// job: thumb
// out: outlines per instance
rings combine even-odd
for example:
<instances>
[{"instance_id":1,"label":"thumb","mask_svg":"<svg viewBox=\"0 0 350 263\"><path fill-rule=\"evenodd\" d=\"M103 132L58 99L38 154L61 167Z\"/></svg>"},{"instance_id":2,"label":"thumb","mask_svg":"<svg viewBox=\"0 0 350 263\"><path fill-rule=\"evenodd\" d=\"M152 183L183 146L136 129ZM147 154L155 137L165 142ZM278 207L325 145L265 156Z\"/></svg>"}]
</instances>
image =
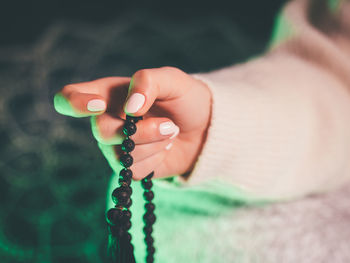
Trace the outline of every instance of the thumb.
<instances>
[{"instance_id":1,"label":"thumb","mask_svg":"<svg viewBox=\"0 0 350 263\"><path fill-rule=\"evenodd\" d=\"M178 98L182 95L184 88L184 78L187 78L187 75L179 69L171 67L162 67L164 68L146 69L137 71L133 76L130 82L128 94L124 108L124 110L127 115L138 116L144 115L151 107L156 100L172 100Z\"/></svg>"}]
</instances>

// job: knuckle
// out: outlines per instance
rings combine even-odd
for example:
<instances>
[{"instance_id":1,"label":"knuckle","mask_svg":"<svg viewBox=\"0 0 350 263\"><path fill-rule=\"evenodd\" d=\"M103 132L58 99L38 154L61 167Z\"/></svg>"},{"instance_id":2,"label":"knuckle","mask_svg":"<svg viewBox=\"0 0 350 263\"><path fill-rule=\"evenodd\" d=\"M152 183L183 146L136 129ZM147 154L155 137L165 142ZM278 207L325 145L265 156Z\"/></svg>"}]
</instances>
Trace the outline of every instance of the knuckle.
<instances>
[{"instance_id":1,"label":"knuckle","mask_svg":"<svg viewBox=\"0 0 350 263\"><path fill-rule=\"evenodd\" d=\"M133 175L133 180L138 181L142 180L144 178L138 173Z\"/></svg>"},{"instance_id":2,"label":"knuckle","mask_svg":"<svg viewBox=\"0 0 350 263\"><path fill-rule=\"evenodd\" d=\"M134 74L134 78L138 79L138 81L142 82L151 83L152 79L152 70L150 69L142 69L140 70L139 70Z\"/></svg>"},{"instance_id":3,"label":"knuckle","mask_svg":"<svg viewBox=\"0 0 350 263\"><path fill-rule=\"evenodd\" d=\"M123 127L116 123L111 124L111 120L107 115L103 114L102 115L92 116L91 119L91 127L94 138L99 142L106 145L120 145L124 139L124 135L120 135L123 133L122 130Z\"/></svg>"},{"instance_id":4,"label":"knuckle","mask_svg":"<svg viewBox=\"0 0 350 263\"><path fill-rule=\"evenodd\" d=\"M141 129L139 133L143 140L147 141L151 141L155 138L157 137L158 131L158 125L157 123L152 121L153 122L148 123L147 128L145 128Z\"/></svg>"},{"instance_id":5,"label":"knuckle","mask_svg":"<svg viewBox=\"0 0 350 263\"><path fill-rule=\"evenodd\" d=\"M157 134L159 128L159 124L157 122L153 121L151 122L150 123L148 129L146 129L147 134L149 137L153 137L156 133Z\"/></svg>"},{"instance_id":6,"label":"knuckle","mask_svg":"<svg viewBox=\"0 0 350 263\"><path fill-rule=\"evenodd\" d=\"M74 91L75 87L75 85L73 84L70 84L66 85L62 88L61 93L64 95L68 95Z\"/></svg>"},{"instance_id":7,"label":"knuckle","mask_svg":"<svg viewBox=\"0 0 350 263\"><path fill-rule=\"evenodd\" d=\"M144 172L140 171L140 169L134 169L133 172L133 177L132 175L133 180L138 181L142 180L144 176L143 177L143 173Z\"/></svg>"},{"instance_id":8,"label":"knuckle","mask_svg":"<svg viewBox=\"0 0 350 263\"><path fill-rule=\"evenodd\" d=\"M168 72L169 73L184 73L183 71L176 67L170 66L163 66L165 67L161 67L160 69Z\"/></svg>"},{"instance_id":9,"label":"knuckle","mask_svg":"<svg viewBox=\"0 0 350 263\"><path fill-rule=\"evenodd\" d=\"M170 66L164 66L160 68L161 70L172 71L178 71L178 68Z\"/></svg>"}]
</instances>

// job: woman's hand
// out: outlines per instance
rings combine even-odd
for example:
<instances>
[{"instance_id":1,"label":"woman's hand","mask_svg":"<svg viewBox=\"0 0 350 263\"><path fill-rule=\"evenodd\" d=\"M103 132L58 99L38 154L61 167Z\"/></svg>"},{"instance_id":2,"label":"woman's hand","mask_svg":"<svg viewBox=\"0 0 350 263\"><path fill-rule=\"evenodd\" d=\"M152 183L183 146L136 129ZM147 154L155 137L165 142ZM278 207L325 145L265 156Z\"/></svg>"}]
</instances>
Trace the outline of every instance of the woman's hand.
<instances>
[{"instance_id":1,"label":"woman's hand","mask_svg":"<svg viewBox=\"0 0 350 263\"><path fill-rule=\"evenodd\" d=\"M113 170L117 173L123 168L119 162L119 157L122 152L120 145L125 137L122 130L126 114L134 116L143 116L143 120L137 122L137 133L131 136L136 145L131 154L134 158L133 171L133 179L140 180L154 170L156 177L165 177L178 174L186 176L193 168L205 141L211 113L211 94L209 88L201 81L193 78L179 69L170 67L146 69L137 71L131 79L126 77L109 77L87 82L67 85L55 97L54 102L55 108L59 113L75 117L91 116L92 130L101 150L107 159Z\"/></svg>"}]
</instances>

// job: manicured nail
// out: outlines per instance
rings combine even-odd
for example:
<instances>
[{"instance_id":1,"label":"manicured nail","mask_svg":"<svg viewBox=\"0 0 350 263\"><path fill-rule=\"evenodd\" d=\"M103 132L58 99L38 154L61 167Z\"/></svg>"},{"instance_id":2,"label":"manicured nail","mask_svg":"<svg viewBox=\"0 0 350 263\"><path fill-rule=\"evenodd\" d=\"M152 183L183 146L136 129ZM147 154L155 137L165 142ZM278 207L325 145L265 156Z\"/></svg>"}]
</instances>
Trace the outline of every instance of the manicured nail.
<instances>
[{"instance_id":1,"label":"manicured nail","mask_svg":"<svg viewBox=\"0 0 350 263\"><path fill-rule=\"evenodd\" d=\"M131 95L126 104L125 111L127 113L136 113L144 104L145 100L145 96L139 93L135 93Z\"/></svg>"},{"instance_id":2,"label":"manicured nail","mask_svg":"<svg viewBox=\"0 0 350 263\"><path fill-rule=\"evenodd\" d=\"M90 100L87 104L87 109L92 112L102 111L105 110L106 106L106 104L103 100L97 99L92 99L94 100Z\"/></svg>"},{"instance_id":3,"label":"manicured nail","mask_svg":"<svg viewBox=\"0 0 350 263\"><path fill-rule=\"evenodd\" d=\"M179 134L180 130L178 126L174 126L176 127L176 129L174 133L169 139L173 139L174 138Z\"/></svg>"},{"instance_id":4,"label":"manicured nail","mask_svg":"<svg viewBox=\"0 0 350 263\"><path fill-rule=\"evenodd\" d=\"M173 143L169 143L165 148L166 150L170 150L170 149L173 145Z\"/></svg>"},{"instance_id":5,"label":"manicured nail","mask_svg":"<svg viewBox=\"0 0 350 263\"><path fill-rule=\"evenodd\" d=\"M177 126L172 122L170 121L166 121L168 122L164 122L160 124L159 128L160 134L164 135L168 135L172 134L177 131Z\"/></svg>"}]
</instances>

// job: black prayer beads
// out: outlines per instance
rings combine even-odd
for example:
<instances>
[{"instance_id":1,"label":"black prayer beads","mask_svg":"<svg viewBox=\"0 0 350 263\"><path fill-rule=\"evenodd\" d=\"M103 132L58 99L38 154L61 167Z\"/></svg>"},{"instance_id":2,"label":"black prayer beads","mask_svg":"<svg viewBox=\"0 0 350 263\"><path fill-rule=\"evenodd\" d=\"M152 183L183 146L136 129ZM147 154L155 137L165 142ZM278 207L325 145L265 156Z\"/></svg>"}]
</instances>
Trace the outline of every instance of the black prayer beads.
<instances>
[{"instance_id":1,"label":"black prayer beads","mask_svg":"<svg viewBox=\"0 0 350 263\"><path fill-rule=\"evenodd\" d=\"M136 123L143 117L136 117L126 116L126 120L124 124L123 131L126 136L121 146L123 153L119 159L121 164L124 168L119 172L119 187L112 192L112 199L116 206L107 212L106 217L109 228L109 232L116 241L115 246L115 252L116 256L115 262L135 262L133 254L133 246L131 242L131 237L129 230L131 227L131 213L129 209L132 204L131 193L132 195L131 180L133 175L130 167L133 163L133 157L129 154L135 149L135 142L129 137L137 132ZM141 181L144 192L144 198L146 202L145 207L146 212L143 217L145 225L144 227L145 239L147 250L146 263L154 263L154 255L155 251L153 237L152 239L153 225L156 220L155 213L154 215L155 206L152 202L154 195L153 191L151 189L153 184L151 180L154 174L153 172Z\"/></svg>"},{"instance_id":2,"label":"black prayer beads","mask_svg":"<svg viewBox=\"0 0 350 263\"><path fill-rule=\"evenodd\" d=\"M151 189L153 184L151 180L152 176L153 178L154 173L152 171L147 177L142 180L142 186L144 190L144 198L146 202L145 206L145 210L146 212L143 217L143 218L145 225L143 229L145 235L145 239L147 252L146 259L146 263L153 263L154 261L154 251L155 253L154 241L152 237L153 227L154 222L155 224L156 218L156 217L154 213L155 207L155 206L152 202L154 195L153 191Z\"/></svg>"}]
</instances>

